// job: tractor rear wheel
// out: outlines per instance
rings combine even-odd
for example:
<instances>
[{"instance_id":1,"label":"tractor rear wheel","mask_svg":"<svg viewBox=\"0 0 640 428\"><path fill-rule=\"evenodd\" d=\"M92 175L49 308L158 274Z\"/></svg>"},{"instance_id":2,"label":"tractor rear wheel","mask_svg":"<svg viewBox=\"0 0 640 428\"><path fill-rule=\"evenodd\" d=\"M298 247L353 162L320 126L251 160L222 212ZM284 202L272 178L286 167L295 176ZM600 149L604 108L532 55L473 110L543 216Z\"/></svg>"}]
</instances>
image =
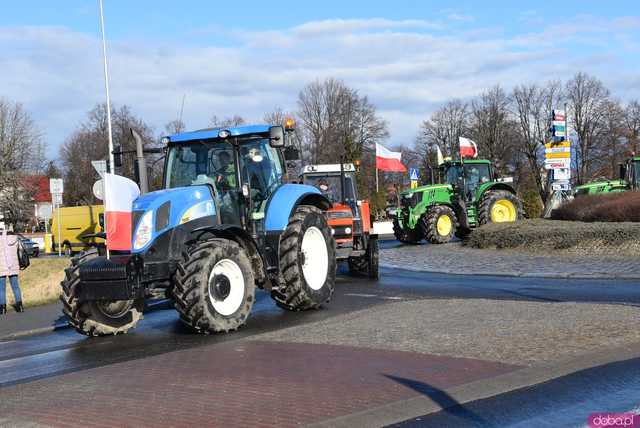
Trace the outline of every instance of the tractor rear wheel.
<instances>
[{"instance_id":1,"label":"tractor rear wheel","mask_svg":"<svg viewBox=\"0 0 640 428\"><path fill-rule=\"evenodd\" d=\"M486 192L482 197L478 209L478 219L480 225L491 223L512 222L522 219L523 215L522 203L515 195L507 191L492 191Z\"/></svg>"},{"instance_id":2,"label":"tractor rear wheel","mask_svg":"<svg viewBox=\"0 0 640 428\"><path fill-rule=\"evenodd\" d=\"M79 269L81 264L99 256L97 249L91 249L71 259L72 266L65 269L65 279L61 282L62 290L61 301L63 305L63 312L69 319L72 326L79 332L88 336L97 336L114 335L126 332L135 326L142 317L144 306L144 299L139 299L123 301L95 301L79 302L77 297L80 280Z\"/></svg>"},{"instance_id":3,"label":"tractor rear wheel","mask_svg":"<svg viewBox=\"0 0 640 428\"><path fill-rule=\"evenodd\" d=\"M365 255L358 257L348 257L348 265L350 274L361 274L365 273L371 279L375 280L379 279L379 245L377 237L369 238L367 249Z\"/></svg>"},{"instance_id":4,"label":"tractor rear wheel","mask_svg":"<svg viewBox=\"0 0 640 428\"><path fill-rule=\"evenodd\" d=\"M441 244L449 242L455 234L457 226L457 218L453 209L447 206L442 205L431 208L422 220L426 235L428 241L434 244Z\"/></svg>"},{"instance_id":5,"label":"tractor rear wheel","mask_svg":"<svg viewBox=\"0 0 640 428\"><path fill-rule=\"evenodd\" d=\"M323 214L317 207L302 205L296 209L280 239L279 253L280 257L279 263L282 286L273 289L271 294L277 305L287 310L296 311L318 308L324 303L330 301L335 287L336 266L335 243L331 231Z\"/></svg>"},{"instance_id":6,"label":"tractor rear wheel","mask_svg":"<svg viewBox=\"0 0 640 428\"><path fill-rule=\"evenodd\" d=\"M197 333L206 334L236 330L244 324L250 313L255 299L255 281L251 262L245 250L234 241L216 238L197 242L188 248L178 266L174 280L173 294L176 308L180 315L181 321Z\"/></svg>"},{"instance_id":7,"label":"tractor rear wheel","mask_svg":"<svg viewBox=\"0 0 640 428\"><path fill-rule=\"evenodd\" d=\"M400 225L397 219L393 219L393 227L394 235L399 242L410 244L416 244L423 239L422 235L419 230L419 228L412 229L404 228Z\"/></svg>"}]
</instances>

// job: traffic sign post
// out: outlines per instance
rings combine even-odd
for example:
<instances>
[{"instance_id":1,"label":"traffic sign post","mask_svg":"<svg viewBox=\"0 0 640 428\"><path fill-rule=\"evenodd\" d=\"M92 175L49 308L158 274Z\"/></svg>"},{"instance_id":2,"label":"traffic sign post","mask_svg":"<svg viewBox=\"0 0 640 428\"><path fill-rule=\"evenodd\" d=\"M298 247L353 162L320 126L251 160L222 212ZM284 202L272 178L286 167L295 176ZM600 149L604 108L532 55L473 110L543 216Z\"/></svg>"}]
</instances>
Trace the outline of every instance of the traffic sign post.
<instances>
[{"instance_id":1,"label":"traffic sign post","mask_svg":"<svg viewBox=\"0 0 640 428\"><path fill-rule=\"evenodd\" d=\"M57 242L58 248L58 252L59 258L62 254L61 249L61 216L60 209L63 203L63 198L64 184L62 179L50 179L50 192L52 196L52 203L53 207L57 209L57 231L58 237Z\"/></svg>"},{"instance_id":2,"label":"traffic sign post","mask_svg":"<svg viewBox=\"0 0 640 428\"><path fill-rule=\"evenodd\" d=\"M409 168L409 172L410 184L411 189L414 189L418 187L418 181L420 176L419 169L417 168Z\"/></svg>"}]
</instances>

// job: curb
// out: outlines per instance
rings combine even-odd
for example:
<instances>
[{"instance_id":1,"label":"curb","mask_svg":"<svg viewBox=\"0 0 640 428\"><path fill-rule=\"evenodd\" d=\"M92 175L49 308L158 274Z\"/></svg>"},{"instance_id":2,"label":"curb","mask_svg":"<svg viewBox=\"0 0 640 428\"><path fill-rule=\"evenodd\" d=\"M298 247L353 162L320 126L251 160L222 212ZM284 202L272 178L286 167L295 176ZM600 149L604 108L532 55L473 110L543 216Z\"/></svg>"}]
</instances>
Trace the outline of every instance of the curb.
<instances>
[{"instance_id":1,"label":"curb","mask_svg":"<svg viewBox=\"0 0 640 428\"><path fill-rule=\"evenodd\" d=\"M542 364L521 369L491 378L476 381L443 390L456 401L458 406L540 384L578 372L613 363L638 358L640 354L640 343L634 343L603 352L593 353L552 363ZM450 408L450 406L440 406L429 398L421 395L352 414L311 424L310 427L361 427L384 426L401 422Z\"/></svg>"},{"instance_id":2,"label":"curb","mask_svg":"<svg viewBox=\"0 0 640 428\"><path fill-rule=\"evenodd\" d=\"M604 273L598 274L555 274L547 273L525 272L509 271L511 272L496 272L474 271L462 272L443 269L442 270L422 269L386 263L380 263L380 267L394 269L398 269L417 272L466 276L485 276L508 277L530 278L553 279L583 279L600 280L605 279L610 280L614 279L625 280L640 280L640 275L628 274L618 274L614 273L608 274Z\"/></svg>"},{"instance_id":3,"label":"curb","mask_svg":"<svg viewBox=\"0 0 640 428\"><path fill-rule=\"evenodd\" d=\"M8 334L4 336L0 336L0 341L10 340L19 338L29 336L45 333L49 333L73 327L66 321L54 325L17 332ZM154 301L146 305L144 312L145 313L158 309L162 306L170 302L170 299L163 299L161 300Z\"/></svg>"}]
</instances>

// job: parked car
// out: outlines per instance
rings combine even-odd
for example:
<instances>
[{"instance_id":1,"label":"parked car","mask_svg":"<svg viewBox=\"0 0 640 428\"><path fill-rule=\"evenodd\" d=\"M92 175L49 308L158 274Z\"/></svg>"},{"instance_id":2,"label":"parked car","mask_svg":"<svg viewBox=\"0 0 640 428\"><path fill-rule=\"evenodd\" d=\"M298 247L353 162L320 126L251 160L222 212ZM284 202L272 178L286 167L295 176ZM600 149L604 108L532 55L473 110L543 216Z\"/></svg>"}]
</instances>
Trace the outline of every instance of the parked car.
<instances>
[{"instance_id":1,"label":"parked car","mask_svg":"<svg viewBox=\"0 0 640 428\"><path fill-rule=\"evenodd\" d=\"M22 235L18 234L18 238L19 238L21 243L25 249L29 257L32 257L37 258L39 255L40 250L39 247L38 243L37 243L30 239Z\"/></svg>"}]
</instances>

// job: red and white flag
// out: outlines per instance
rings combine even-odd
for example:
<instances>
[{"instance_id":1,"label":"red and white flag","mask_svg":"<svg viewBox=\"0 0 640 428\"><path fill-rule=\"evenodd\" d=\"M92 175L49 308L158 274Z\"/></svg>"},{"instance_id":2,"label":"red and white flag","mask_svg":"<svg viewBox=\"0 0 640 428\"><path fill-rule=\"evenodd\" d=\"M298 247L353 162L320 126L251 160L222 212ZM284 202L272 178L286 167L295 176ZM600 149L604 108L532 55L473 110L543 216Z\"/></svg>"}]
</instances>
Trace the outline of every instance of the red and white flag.
<instances>
[{"instance_id":1,"label":"red and white flag","mask_svg":"<svg viewBox=\"0 0 640 428\"><path fill-rule=\"evenodd\" d=\"M376 168L380 170L392 172L406 172L407 170L405 166L401 162L401 152L393 152L387 149L381 145L376 143Z\"/></svg>"},{"instance_id":2,"label":"red and white flag","mask_svg":"<svg viewBox=\"0 0 640 428\"><path fill-rule=\"evenodd\" d=\"M107 242L107 248L111 250L131 250L132 242L132 206L133 202L140 194L140 190L135 182L127 178L118 175L107 173L104 176L104 192L105 214Z\"/></svg>"},{"instance_id":3,"label":"red and white flag","mask_svg":"<svg viewBox=\"0 0 640 428\"><path fill-rule=\"evenodd\" d=\"M478 151L477 146L475 142L467 138L459 137L459 147L461 157L469 157L476 158L478 155Z\"/></svg>"}]
</instances>

